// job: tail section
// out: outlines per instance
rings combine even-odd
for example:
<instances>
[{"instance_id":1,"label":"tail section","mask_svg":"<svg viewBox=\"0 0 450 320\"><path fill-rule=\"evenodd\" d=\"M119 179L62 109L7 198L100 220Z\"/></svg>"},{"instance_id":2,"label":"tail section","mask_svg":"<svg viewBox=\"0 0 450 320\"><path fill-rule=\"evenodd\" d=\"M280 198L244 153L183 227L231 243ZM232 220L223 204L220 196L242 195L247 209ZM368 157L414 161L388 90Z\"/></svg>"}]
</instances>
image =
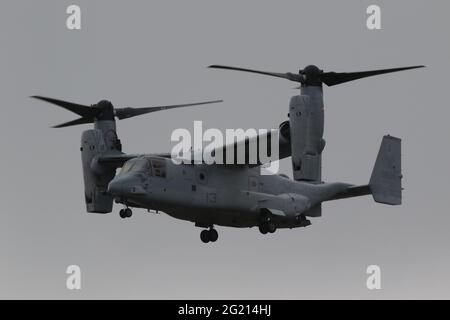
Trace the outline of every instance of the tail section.
<instances>
[{"instance_id":1,"label":"tail section","mask_svg":"<svg viewBox=\"0 0 450 320\"><path fill-rule=\"evenodd\" d=\"M370 180L369 184L371 192L375 201L381 203L392 205L400 205L402 201L402 190L401 181L402 177L401 168L401 139L387 135L383 137L382 142Z\"/></svg>"},{"instance_id":2,"label":"tail section","mask_svg":"<svg viewBox=\"0 0 450 320\"><path fill-rule=\"evenodd\" d=\"M372 173L369 184L356 186L341 183L337 183L322 185L318 185L319 188L331 190L332 196L322 201L335 200L363 196L371 194L376 202L391 205L400 205L402 201L402 190L401 181L402 177L401 170L401 139L387 135L383 138Z\"/></svg>"}]
</instances>

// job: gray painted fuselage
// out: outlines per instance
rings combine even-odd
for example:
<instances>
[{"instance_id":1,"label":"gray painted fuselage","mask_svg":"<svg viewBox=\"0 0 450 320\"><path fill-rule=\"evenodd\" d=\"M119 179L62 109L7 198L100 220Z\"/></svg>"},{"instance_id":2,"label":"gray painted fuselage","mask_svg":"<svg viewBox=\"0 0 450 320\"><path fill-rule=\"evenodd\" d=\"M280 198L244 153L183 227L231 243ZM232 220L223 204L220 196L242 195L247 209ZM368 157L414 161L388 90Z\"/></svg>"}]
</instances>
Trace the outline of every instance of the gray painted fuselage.
<instances>
[{"instance_id":1,"label":"gray painted fuselage","mask_svg":"<svg viewBox=\"0 0 450 320\"><path fill-rule=\"evenodd\" d=\"M145 170L131 170L125 173L120 173L110 182L108 190L120 201L133 206L162 211L175 218L194 222L200 226L206 227L216 225L238 227L251 227L260 225L263 212L271 215L278 228L291 228L299 226L298 215L313 216L320 216L320 208L317 214L315 206L348 188L350 184L338 183L313 184L291 180L285 176L275 175L260 175L260 167L254 167L230 165L208 165L174 164L171 159L160 158L157 160L165 162L164 177L155 176L153 172ZM151 162L154 157L142 157L130 161L144 161Z\"/></svg>"}]
</instances>

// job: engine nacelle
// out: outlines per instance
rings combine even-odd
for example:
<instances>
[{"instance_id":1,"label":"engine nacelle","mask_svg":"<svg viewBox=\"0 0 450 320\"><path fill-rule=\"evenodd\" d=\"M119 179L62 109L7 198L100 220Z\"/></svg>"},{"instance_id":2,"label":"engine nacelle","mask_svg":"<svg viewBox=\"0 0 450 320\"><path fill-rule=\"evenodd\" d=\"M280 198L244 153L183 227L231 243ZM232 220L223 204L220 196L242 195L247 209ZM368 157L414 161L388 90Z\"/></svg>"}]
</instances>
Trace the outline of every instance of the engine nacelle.
<instances>
[{"instance_id":1,"label":"engine nacelle","mask_svg":"<svg viewBox=\"0 0 450 320\"><path fill-rule=\"evenodd\" d=\"M111 149L110 143L105 139L102 131L97 129L89 130L83 132L81 140L81 152L83 173L84 179L86 208L88 212L99 213L108 213L112 211L113 199L111 195L107 193L108 183L114 178L116 170L114 167L108 167L97 163L98 156Z\"/></svg>"},{"instance_id":2,"label":"engine nacelle","mask_svg":"<svg viewBox=\"0 0 450 320\"><path fill-rule=\"evenodd\" d=\"M290 104L289 119L289 129L292 157L293 174L295 180L302 180L314 182L321 182L321 154L325 146L325 142L322 137L323 133L324 117L322 96L321 92L314 88L306 94L292 97ZM305 88L302 90L307 90L312 88Z\"/></svg>"}]
</instances>

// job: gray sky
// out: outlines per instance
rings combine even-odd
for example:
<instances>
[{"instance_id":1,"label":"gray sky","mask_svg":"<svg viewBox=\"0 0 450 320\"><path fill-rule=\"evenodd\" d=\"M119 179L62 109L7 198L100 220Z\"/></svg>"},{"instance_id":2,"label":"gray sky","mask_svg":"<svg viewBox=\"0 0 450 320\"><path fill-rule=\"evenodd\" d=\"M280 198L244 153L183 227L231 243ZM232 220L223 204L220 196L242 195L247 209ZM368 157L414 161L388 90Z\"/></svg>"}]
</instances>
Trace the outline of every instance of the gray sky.
<instances>
[{"instance_id":1,"label":"gray sky","mask_svg":"<svg viewBox=\"0 0 450 320\"><path fill-rule=\"evenodd\" d=\"M264 1L260 0L122 1L39 1L7 0L0 3L0 80L1 96L0 139L2 148L0 193L2 200L0 231L0 298L271 298L450 298L450 276L448 188L449 176L448 76L450 71L448 1ZM367 183L382 136L388 133L403 138L404 204L399 207L380 206L369 197L326 203L321 218L313 219L310 228L280 230L269 236L262 236L257 229L237 229L218 227L220 241L210 246L199 242L199 229L187 222L136 210L132 219L120 220L117 207L110 215L85 214L79 145L81 132L89 126L50 130L49 126L73 119L73 114L28 98L32 94L42 94L90 105L106 97L117 106L151 106L224 98L222 104L157 113L118 122L118 132L126 152L169 151L171 131L176 128L192 128L194 120L203 120L205 128L274 128L287 117L289 97L295 94L294 84L286 81L204 68L213 62L281 72L297 70L313 63L328 71L357 71L420 64L428 65L424 69L371 78L325 89L326 121L323 179L361 184ZM382 31L369 31L365 25L367 5L377 3L382 8ZM82 7L82 31L66 30L66 6L75 3ZM65 268L72 263L82 268L82 291L67 291ZM367 291L365 270L372 263L382 267L382 290ZM290 175L290 160L283 160L282 171Z\"/></svg>"}]
</instances>

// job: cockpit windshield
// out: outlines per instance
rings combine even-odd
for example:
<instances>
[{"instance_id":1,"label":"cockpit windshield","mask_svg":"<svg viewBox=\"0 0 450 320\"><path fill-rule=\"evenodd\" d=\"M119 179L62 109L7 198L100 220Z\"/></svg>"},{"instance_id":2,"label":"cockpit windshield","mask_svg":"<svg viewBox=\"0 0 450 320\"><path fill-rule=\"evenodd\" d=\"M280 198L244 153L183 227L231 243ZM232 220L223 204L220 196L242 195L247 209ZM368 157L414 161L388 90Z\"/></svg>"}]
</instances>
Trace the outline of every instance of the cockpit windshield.
<instances>
[{"instance_id":1,"label":"cockpit windshield","mask_svg":"<svg viewBox=\"0 0 450 320\"><path fill-rule=\"evenodd\" d=\"M119 174L123 174L131 171L136 172L143 172L148 171L149 167L149 163L147 159L143 158L136 158L128 161L124 164Z\"/></svg>"},{"instance_id":2,"label":"cockpit windshield","mask_svg":"<svg viewBox=\"0 0 450 320\"><path fill-rule=\"evenodd\" d=\"M119 174L124 174L130 172L143 172L150 176L160 177L162 178L166 178L166 162L164 159L153 157L141 157L139 158L134 158L126 162L123 166Z\"/></svg>"}]
</instances>

